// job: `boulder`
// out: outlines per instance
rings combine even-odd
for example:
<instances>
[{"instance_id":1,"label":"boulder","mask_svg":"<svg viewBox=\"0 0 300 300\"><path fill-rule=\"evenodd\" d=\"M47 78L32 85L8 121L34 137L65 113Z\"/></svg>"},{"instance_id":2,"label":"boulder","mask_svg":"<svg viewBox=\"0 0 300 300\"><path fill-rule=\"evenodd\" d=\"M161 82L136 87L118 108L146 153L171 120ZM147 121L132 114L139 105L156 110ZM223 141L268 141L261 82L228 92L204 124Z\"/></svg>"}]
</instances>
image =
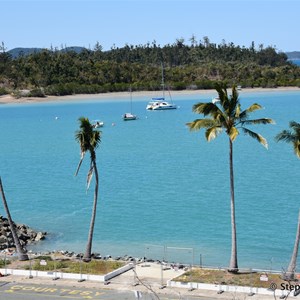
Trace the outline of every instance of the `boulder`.
<instances>
[{"instance_id":1,"label":"boulder","mask_svg":"<svg viewBox=\"0 0 300 300\"><path fill-rule=\"evenodd\" d=\"M46 239L45 238L47 234L46 232L39 232L32 229L28 226L24 224L18 224L14 223L15 228L21 244L24 248L28 244L33 242L37 242L41 240ZM7 247L11 248L15 246L12 234L7 218L0 216L0 249L2 250L7 248Z\"/></svg>"},{"instance_id":2,"label":"boulder","mask_svg":"<svg viewBox=\"0 0 300 300\"><path fill-rule=\"evenodd\" d=\"M4 244L7 243L7 237L3 235L1 235L0 238L0 244Z\"/></svg>"},{"instance_id":3,"label":"boulder","mask_svg":"<svg viewBox=\"0 0 300 300\"><path fill-rule=\"evenodd\" d=\"M45 239L45 234L42 232L38 232L34 240L37 241L39 241Z\"/></svg>"}]
</instances>

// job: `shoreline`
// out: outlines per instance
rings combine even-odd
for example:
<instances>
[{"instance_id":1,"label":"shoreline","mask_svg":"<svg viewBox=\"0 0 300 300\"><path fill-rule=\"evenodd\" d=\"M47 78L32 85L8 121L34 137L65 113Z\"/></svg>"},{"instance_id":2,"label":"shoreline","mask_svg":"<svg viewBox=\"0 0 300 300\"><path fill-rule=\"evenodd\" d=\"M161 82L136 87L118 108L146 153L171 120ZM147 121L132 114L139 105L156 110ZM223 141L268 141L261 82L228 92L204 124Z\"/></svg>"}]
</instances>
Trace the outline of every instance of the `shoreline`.
<instances>
[{"instance_id":1,"label":"shoreline","mask_svg":"<svg viewBox=\"0 0 300 300\"><path fill-rule=\"evenodd\" d=\"M81 94L61 96L48 96L44 98L34 97L22 97L17 99L10 95L6 95L0 96L0 104L15 104L46 103L53 102L78 101L82 101L88 98L89 99L99 100L118 99L122 98L127 99L129 95L129 92L110 92L112 93L89 94ZM300 87L280 87L276 88L246 88L238 92L247 94L252 93L279 92L300 91ZM216 93L217 90L211 89L209 90L190 90L176 91L172 91L172 96L195 95L208 95ZM133 93L133 98L142 97L149 97L149 99L155 95L159 91L139 91Z\"/></svg>"}]
</instances>

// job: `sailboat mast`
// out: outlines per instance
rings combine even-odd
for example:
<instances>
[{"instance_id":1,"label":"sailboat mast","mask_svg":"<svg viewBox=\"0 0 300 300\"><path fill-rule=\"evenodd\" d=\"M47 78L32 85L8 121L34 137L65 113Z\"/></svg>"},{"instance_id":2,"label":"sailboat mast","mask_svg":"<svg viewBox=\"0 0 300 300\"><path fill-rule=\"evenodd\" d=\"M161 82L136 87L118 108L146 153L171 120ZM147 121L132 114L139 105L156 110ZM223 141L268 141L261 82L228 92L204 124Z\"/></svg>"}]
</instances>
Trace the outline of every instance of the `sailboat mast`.
<instances>
[{"instance_id":1,"label":"sailboat mast","mask_svg":"<svg viewBox=\"0 0 300 300\"><path fill-rule=\"evenodd\" d=\"M163 63L161 63L162 74L161 72L162 76L162 84L161 82L163 94L163 98L165 98L165 91L164 76L164 72Z\"/></svg>"},{"instance_id":2,"label":"sailboat mast","mask_svg":"<svg viewBox=\"0 0 300 300\"><path fill-rule=\"evenodd\" d=\"M130 94L130 112L132 115L132 89L130 84L130 90L129 88Z\"/></svg>"}]
</instances>

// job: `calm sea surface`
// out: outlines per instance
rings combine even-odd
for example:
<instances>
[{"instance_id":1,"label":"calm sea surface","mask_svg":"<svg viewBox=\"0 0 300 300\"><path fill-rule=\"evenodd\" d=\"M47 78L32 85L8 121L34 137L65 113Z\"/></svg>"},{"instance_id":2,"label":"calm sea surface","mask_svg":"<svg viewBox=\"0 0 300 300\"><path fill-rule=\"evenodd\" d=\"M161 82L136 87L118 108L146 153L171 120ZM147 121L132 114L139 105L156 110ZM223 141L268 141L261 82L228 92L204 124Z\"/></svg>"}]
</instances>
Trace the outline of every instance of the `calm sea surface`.
<instances>
[{"instance_id":1,"label":"calm sea surface","mask_svg":"<svg viewBox=\"0 0 300 300\"><path fill-rule=\"evenodd\" d=\"M300 60L298 59L294 60L291 60L293 63L300 66Z\"/></svg>"},{"instance_id":2,"label":"calm sea surface","mask_svg":"<svg viewBox=\"0 0 300 300\"><path fill-rule=\"evenodd\" d=\"M87 99L83 102L71 102L0 106L0 128L1 136L0 169L7 200L15 221L27 224L36 229L49 232L47 239L35 246L35 250L61 250L84 251L87 238L93 198L93 182L87 194L85 185L89 158L88 155L78 177L73 177L80 157L79 147L74 138L80 116L102 120L106 123L102 130L102 142L97 154L100 181L98 206L93 247L93 251L106 255L129 255L141 257L161 258L165 246L167 260L199 263L201 253L203 265L227 266L230 258L230 198L229 189L228 138L223 134L208 144L202 132L191 133L184 124L199 117L192 110L192 105L200 101L210 101L214 94L184 97L180 96L172 98L180 108L173 111L145 111L148 98L134 98L133 111L141 118L137 121L123 122L120 115L130 110L129 99L99 100ZM251 128L267 138L269 143L269 151L249 137L241 134L234 144L234 154L239 267L286 269L294 245L300 197L299 186L300 162L293 153L291 145L274 142L274 136L288 125L291 120L300 121L300 91L290 92L240 93L242 109L257 101L265 108L254 117L270 117L276 121L276 125L263 125ZM0 205L0 213L4 214Z\"/></svg>"}]
</instances>

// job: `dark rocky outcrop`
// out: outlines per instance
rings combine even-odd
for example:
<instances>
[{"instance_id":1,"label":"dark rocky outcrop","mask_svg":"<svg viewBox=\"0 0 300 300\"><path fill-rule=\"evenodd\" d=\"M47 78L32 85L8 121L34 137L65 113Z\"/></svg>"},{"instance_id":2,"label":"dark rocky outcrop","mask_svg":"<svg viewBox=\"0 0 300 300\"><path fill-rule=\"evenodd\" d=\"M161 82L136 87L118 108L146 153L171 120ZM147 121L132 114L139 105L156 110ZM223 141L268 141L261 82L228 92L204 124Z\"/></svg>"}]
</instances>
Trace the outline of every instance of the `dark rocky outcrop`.
<instances>
[{"instance_id":1,"label":"dark rocky outcrop","mask_svg":"<svg viewBox=\"0 0 300 300\"><path fill-rule=\"evenodd\" d=\"M37 242L44 239L47 233L46 232L42 232L36 231L32 229L26 225L22 224L18 224L14 223L21 245L24 247L29 244L35 242ZM0 216L0 250L2 250L8 248L14 248L15 246L12 234L7 218Z\"/></svg>"}]
</instances>

